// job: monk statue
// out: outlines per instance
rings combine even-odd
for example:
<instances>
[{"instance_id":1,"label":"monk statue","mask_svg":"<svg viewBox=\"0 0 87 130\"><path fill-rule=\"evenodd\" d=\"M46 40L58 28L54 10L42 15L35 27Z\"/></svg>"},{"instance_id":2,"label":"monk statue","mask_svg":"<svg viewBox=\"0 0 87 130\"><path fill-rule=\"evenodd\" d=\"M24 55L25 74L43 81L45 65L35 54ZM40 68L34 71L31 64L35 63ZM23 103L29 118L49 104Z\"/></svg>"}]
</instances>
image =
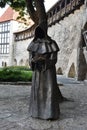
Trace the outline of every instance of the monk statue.
<instances>
[{"instance_id":1,"label":"monk statue","mask_svg":"<svg viewBox=\"0 0 87 130\"><path fill-rule=\"evenodd\" d=\"M48 119L58 119L60 114L59 104L58 99L58 89L56 77L56 70L55 65L57 61L57 54L59 50L59 48L55 41L53 40L49 37L48 36L46 37L44 32L40 26L37 26L35 30L35 35L33 40L32 41L29 45L27 50L29 51L29 63L33 72L32 84L31 91L30 102L30 106L29 111L31 116L37 118L50 120Z\"/></svg>"}]
</instances>

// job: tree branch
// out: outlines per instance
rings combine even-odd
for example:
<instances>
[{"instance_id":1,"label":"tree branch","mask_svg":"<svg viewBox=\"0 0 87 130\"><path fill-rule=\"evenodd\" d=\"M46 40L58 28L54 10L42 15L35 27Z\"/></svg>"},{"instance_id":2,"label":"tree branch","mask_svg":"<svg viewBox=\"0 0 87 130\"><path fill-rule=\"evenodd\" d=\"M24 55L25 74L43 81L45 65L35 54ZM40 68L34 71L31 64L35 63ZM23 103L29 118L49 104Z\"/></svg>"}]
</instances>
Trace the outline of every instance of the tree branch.
<instances>
[{"instance_id":1,"label":"tree branch","mask_svg":"<svg viewBox=\"0 0 87 130\"><path fill-rule=\"evenodd\" d=\"M36 24L38 24L38 20L39 20L37 13L34 8L33 3L32 5L32 0L26 0L26 2L27 10L31 18L35 23Z\"/></svg>"}]
</instances>

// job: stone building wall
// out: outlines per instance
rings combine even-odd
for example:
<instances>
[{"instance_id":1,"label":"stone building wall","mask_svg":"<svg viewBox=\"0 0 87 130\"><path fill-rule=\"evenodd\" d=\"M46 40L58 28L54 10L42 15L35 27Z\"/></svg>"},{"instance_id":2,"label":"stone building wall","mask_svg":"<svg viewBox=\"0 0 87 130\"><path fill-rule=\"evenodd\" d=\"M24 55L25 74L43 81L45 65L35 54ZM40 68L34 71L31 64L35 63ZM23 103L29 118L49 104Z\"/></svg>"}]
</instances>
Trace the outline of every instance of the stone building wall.
<instances>
[{"instance_id":1,"label":"stone building wall","mask_svg":"<svg viewBox=\"0 0 87 130\"><path fill-rule=\"evenodd\" d=\"M18 27L22 26L20 27L24 28L26 27L22 25L25 25L14 20L11 20L10 23L9 34L10 32L9 37L10 35L9 40L9 53L7 54L0 54L0 67L9 66L15 65L14 64L14 44L15 46L14 38L14 34L13 33L21 28ZM18 48L20 48L19 46ZM3 23L4 23L4 22L3 21ZM19 44L19 43L18 42L18 44ZM25 44L25 46L26 46L26 45ZM16 52L15 51L15 53L16 53Z\"/></svg>"},{"instance_id":2,"label":"stone building wall","mask_svg":"<svg viewBox=\"0 0 87 130\"><path fill-rule=\"evenodd\" d=\"M86 7L84 3L84 5L80 7L81 8L75 11L67 17L66 17L58 23L55 24L48 28L48 33L57 43L60 49L59 53L58 54L58 60L56 65L56 69L59 74L61 69L61 73L67 76L72 77L77 77L78 73L78 50L81 38L81 31L86 23L87 19L86 12ZM14 43L14 52L13 50L14 56L14 60L13 64L16 65L28 65L28 58L29 60L27 49L28 45L31 41L33 39L29 39L27 40L19 41ZM87 58L87 53L85 53L85 58L86 56ZM85 52L85 50L83 51Z\"/></svg>"},{"instance_id":3,"label":"stone building wall","mask_svg":"<svg viewBox=\"0 0 87 130\"><path fill-rule=\"evenodd\" d=\"M10 65L9 62L9 55L7 54L3 55L5 56L1 55L0 56L0 67L9 66Z\"/></svg>"},{"instance_id":4,"label":"stone building wall","mask_svg":"<svg viewBox=\"0 0 87 130\"><path fill-rule=\"evenodd\" d=\"M73 69L74 73L75 71L74 77L77 77L77 49L79 45L81 35L81 31L83 28L86 22L86 8L84 4L83 6L79 7L81 8L77 10L72 14L71 14L67 17L66 17L58 23L57 23L51 27L49 29L49 34L55 41L56 39L57 44L59 45L60 51L58 54L58 61L56 66L58 71L59 68L61 68L63 74L67 76L69 75L69 72L72 65L74 66Z\"/></svg>"},{"instance_id":5,"label":"stone building wall","mask_svg":"<svg viewBox=\"0 0 87 130\"><path fill-rule=\"evenodd\" d=\"M29 64L29 55L27 49L28 46L32 39L33 38L30 39L17 42L15 42L13 48L14 48L13 51L14 58L13 56L14 62L13 60L13 65L24 66L24 65L28 66Z\"/></svg>"},{"instance_id":6,"label":"stone building wall","mask_svg":"<svg viewBox=\"0 0 87 130\"><path fill-rule=\"evenodd\" d=\"M13 50L13 43L14 45L13 36L13 32L16 31L14 30L18 28L18 22L17 22L13 20L10 21L9 35L9 53L7 54L0 54L0 67L9 66L13 65L12 64ZM3 23L4 23L4 22L3 21Z\"/></svg>"}]
</instances>

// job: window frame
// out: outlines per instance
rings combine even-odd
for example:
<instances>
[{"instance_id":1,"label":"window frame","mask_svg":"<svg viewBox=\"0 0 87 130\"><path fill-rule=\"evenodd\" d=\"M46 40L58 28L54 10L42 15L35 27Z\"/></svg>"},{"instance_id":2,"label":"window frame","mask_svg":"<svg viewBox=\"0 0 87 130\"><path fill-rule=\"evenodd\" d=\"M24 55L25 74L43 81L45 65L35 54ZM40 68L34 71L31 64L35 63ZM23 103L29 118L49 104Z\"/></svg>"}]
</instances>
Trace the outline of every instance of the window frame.
<instances>
[{"instance_id":1,"label":"window frame","mask_svg":"<svg viewBox=\"0 0 87 130\"><path fill-rule=\"evenodd\" d=\"M0 54L9 54L9 49L10 35L10 21L5 21L7 22L0 23Z\"/></svg>"}]
</instances>

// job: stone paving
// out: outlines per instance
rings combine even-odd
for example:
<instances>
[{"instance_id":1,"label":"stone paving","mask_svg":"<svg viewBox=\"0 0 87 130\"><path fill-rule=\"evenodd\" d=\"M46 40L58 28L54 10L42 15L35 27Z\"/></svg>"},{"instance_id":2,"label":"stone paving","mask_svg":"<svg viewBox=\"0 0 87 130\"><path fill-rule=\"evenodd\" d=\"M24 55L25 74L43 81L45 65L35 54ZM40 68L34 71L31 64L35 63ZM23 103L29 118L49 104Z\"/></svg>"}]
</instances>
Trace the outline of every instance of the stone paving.
<instances>
[{"instance_id":1,"label":"stone paving","mask_svg":"<svg viewBox=\"0 0 87 130\"><path fill-rule=\"evenodd\" d=\"M29 110L28 112L29 105L29 101L31 85L4 85L0 84L0 130L87 130L87 83L86 81L84 82L67 82L62 86L60 86L61 91L63 95L69 99L69 101L64 102L60 104L60 110L61 112L60 117L59 119L54 121L46 120L34 119L29 116Z\"/></svg>"}]
</instances>

